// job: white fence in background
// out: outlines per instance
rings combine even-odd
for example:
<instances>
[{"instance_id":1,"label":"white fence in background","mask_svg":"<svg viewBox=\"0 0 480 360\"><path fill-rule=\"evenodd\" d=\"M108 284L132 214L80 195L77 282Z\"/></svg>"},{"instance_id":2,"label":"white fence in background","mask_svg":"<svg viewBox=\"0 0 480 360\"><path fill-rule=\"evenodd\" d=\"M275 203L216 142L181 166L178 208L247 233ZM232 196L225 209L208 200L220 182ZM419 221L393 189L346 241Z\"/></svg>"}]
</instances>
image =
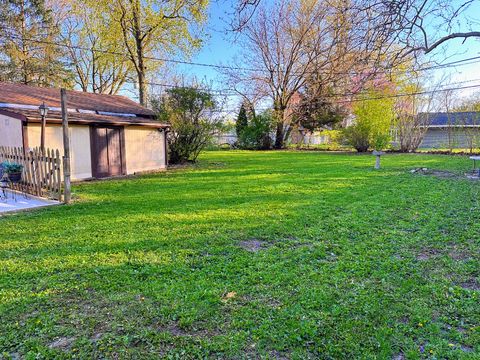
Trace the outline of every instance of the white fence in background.
<instances>
[{"instance_id":1,"label":"white fence in background","mask_svg":"<svg viewBox=\"0 0 480 360\"><path fill-rule=\"evenodd\" d=\"M329 137L325 135L315 134L305 135L303 143L306 146L312 145L329 144ZM229 144L227 145L233 146L237 141L237 134L228 133L226 134L221 134L215 135L214 140L214 144L219 145L224 145ZM291 141L288 143L292 143Z\"/></svg>"}]
</instances>

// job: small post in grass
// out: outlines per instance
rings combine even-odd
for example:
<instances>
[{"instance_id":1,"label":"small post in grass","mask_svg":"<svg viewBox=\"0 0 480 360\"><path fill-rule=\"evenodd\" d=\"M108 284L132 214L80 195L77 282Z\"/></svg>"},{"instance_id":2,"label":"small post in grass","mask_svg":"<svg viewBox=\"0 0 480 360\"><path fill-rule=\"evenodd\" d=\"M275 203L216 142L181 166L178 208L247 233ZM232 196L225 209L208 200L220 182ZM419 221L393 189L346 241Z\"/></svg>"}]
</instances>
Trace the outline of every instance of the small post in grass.
<instances>
[{"instance_id":1,"label":"small post in grass","mask_svg":"<svg viewBox=\"0 0 480 360\"><path fill-rule=\"evenodd\" d=\"M376 170L380 169L380 162L381 156L385 154L386 153L381 151L375 150L371 153L376 157L375 168Z\"/></svg>"},{"instance_id":2,"label":"small post in grass","mask_svg":"<svg viewBox=\"0 0 480 360\"><path fill-rule=\"evenodd\" d=\"M71 197L71 183L70 160L70 154L69 131L68 124L67 101L67 96L66 91L63 87L61 90L61 97L62 119L63 136L64 152L63 162L64 184L64 201L66 204L70 203Z\"/></svg>"}]
</instances>

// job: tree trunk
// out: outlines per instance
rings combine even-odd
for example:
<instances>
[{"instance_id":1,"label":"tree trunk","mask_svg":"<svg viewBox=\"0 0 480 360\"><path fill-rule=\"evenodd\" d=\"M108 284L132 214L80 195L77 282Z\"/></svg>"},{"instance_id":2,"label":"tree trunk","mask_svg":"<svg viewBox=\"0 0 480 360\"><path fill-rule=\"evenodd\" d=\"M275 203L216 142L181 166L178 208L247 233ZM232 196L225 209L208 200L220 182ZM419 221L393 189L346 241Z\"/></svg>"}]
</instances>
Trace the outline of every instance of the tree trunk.
<instances>
[{"instance_id":1,"label":"tree trunk","mask_svg":"<svg viewBox=\"0 0 480 360\"><path fill-rule=\"evenodd\" d=\"M147 95L146 72L146 68L144 62L144 36L142 35L142 31L140 21L140 3L137 1L132 9L133 11L135 46L136 47L137 65L136 70L137 74L139 90L139 100L140 104L146 106L147 102Z\"/></svg>"},{"instance_id":2,"label":"tree trunk","mask_svg":"<svg viewBox=\"0 0 480 360\"><path fill-rule=\"evenodd\" d=\"M282 108L282 106L278 106L274 111L274 117L276 121L276 130L274 148L276 149L280 149L284 148L285 143L284 141L285 137L284 130L284 115L285 109Z\"/></svg>"},{"instance_id":3,"label":"tree trunk","mask_svg":"<svg viewBox=\"0 0 480 360\"><path fill-rule=\"evenodd\" d=\"M284 146L284 139L283 122L277 122L276 131L274 148L277 149L282 149Z\"/></svg>"},{"instance_id":4,"label":"tree trunk","mask_svg":"<svg viewBox=\"0 0 480 360\"><path fill-rule=\"evenodd\" d=\"M21 39L22 55L23 55L22 62L22 80L24 84L29 84L30 81L28 71L28 64L27 59L29 50L28 49L26 43L26 20L25 11L24 6L25 8L25 4L22 0L21 5L20 17L22 37Z\"/></svg>"},{"instance_id":5,"label":"tree trunk","mask_svg":"<svg viewBox=\"0 0 480 360\"><path fill-rule=\"evenodd\" d=\"M141 105L146 106L147 100L147 90L146 85L145 76L144 72L140 71L137 71L138 82L139 90L139 101ZM140 62L143 64L143 61Z\"/></svg>"}]
</instances>

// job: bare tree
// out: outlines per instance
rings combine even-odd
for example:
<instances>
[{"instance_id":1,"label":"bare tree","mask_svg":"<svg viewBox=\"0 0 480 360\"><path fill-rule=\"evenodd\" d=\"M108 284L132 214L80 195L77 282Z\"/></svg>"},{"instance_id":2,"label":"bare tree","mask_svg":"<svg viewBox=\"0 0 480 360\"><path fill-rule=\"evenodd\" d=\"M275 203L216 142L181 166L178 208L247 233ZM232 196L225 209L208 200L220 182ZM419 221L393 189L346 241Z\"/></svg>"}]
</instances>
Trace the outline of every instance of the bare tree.
<instances>
[{"instance_id":1,"label":"bare tree","mask_svg":"<svg viewBox=\"0 0 480 360\"><path fill-rule=\"evenodd\" d=\"M466 15L466 10L478 0L465 0L461 1L441 0L359 0L358 3L363 12L371 14L369 23L373 30L380 35L393 46L401 47L402 51L398 53L399 57L422 52L427 54L438 48L443 44L453 39L461 39L465 41L469 38L480 38L480 32L479 23L469 19Z\"/></svg>"},{"instance_id":2,"label":"bare tree","mask_svg":"<svg viewBox=\"0 0 480 360\"><path fill-rule=\"evenodd\" d=\"M234 10L232 15L232 19L230 23L232 31L242 31L255 14L256 11L260 4L261 0L239 0L234 7Z\"/></svg>"},{"instance_id":3,"label":"bare tree","mask_svg":"<svg viewBox=\"0 0 480 360\"><path fill-rule=\"evenodd\" d=\"M388 43L392 46L401 46L404 51L397 53L404 55L421 52L428 54L447 42L456 39L461 39L465 42L468 38L480 38L480 23L477 19L466 16L468 9L479 0L465 0L461 1L441 0L347 0L340 1L356 9L356 13L363 18L363 24L369 27L372 39L376 38L376 42ZM251 20L262 0L238 0L235 10L236 20L233 24L233 30L241 30ZM329 0L329 5L336 5L339 1Z\"/></svg>"},{"instance_id":4,"label":"bare tree","mask_svg":"<svg viewBox=\"0 0 480 360\"><path fill-rule=\"evenodd\" d=\"M431 120L431 114L437 111L441 105L443 97L442 92L437 92L444 80L444 78L431 86L430 92L424 92L423 83L424 78L417 73L413 72L407 78L400 80L399 91L404 94L412 94L398 97L395 106L396 119L394 128L397 134L399 144L401 152L413 152L420 146Z\"/></svg>"},{"instance_id":5,"label":"bare tree","mask_svg":"<svg viewBox=\"0 0 480 360\"><path fill-rule=\"evenodd\" d=\"M474 149L478 148L480 144L479 142L480 138L479 128L480 124L480 114L473 112L461 112L457 114L458 118L458 121L461 126L463 130L464 140L471 155L474 151Z\"/></svg>"},{"instance_id":6,"label":"bare tree","mask_svg":"<svg viewBox=\"0 0 480 360\"><path fill-rule=\"evenodd\" d=\"M291 117L287 111L293 96L304 86L308 74L326 67L331 58L332 50L336 42L335 35L327 21L328 16L333 14L319 2L308 2L281 0L276 2L271 6L260 6L251 21L246 24L241 35L241 46L245 51L242 57L242 66L227 73L228 81L232 87L242 94L253 93L253 103L257 102L266 97L272 101L276 125L275 148L282 148L291 130Z\"/></svg>"},{"instance_id":7,"label":"bare tree","mask_svg":"<svg viewBox=\"0 0 480 360\"><path fill-rule=\"evenodd\" d=\"M466 143L470 153L474 153L472 152L480 146L480 111L479 113L480 107L479 94L473 94L471 97L464 100L462 102L455 110L458 111L457 115L459 119L459 123L462 125L464 137Z\"/></svg>"},{"instance_id":8,"label":"bare tree","mask_svg":"<svg viewBox=\"0 0 480 360\"><path fill-rule=\"evenodd\" d=\"M338 100L347 101L363 89L364 85L377 76L379 72L385 73L385 69L392 69L392 59L398 50L387 41L389 34L376 26L378 21L374 11L366 11L360 0L303 1L299 0L278 0L270 6L260 3L253 16L244 26L240 36L241 45L244 50L241 64L227 73L230 86L244 95L248 93L256 98L252 101L256 103L267 97L272 101L276 123L275 148L282 148L292 129L292 97L298 92L302 93L302 99L310 99L322 106L331 104Z\"/></svg>"}]
</instances>

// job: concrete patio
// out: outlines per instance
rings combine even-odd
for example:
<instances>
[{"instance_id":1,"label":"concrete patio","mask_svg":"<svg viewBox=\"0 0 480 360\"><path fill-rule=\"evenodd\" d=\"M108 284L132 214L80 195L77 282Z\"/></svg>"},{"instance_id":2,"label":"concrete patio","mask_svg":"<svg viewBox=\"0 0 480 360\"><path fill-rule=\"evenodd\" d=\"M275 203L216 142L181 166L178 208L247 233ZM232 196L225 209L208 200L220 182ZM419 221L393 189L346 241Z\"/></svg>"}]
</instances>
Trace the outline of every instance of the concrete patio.
<instances>
[{"instance_id":1,"label":"concrete patio","mask_svg":"<svg viewBox=\"0 0 480 360\"><path fill-rule=\"evenodd\" d=\"M22 211L44 207L48 206L59 205L60 202L52 200L48 200L30 195L26 198L23 194L19 193L15 193L16 200L15 202L14 194L8 190L6 199L2 197L0 199L0 216L7 213L13 212Z\"/></svg>"}]
</instances>

